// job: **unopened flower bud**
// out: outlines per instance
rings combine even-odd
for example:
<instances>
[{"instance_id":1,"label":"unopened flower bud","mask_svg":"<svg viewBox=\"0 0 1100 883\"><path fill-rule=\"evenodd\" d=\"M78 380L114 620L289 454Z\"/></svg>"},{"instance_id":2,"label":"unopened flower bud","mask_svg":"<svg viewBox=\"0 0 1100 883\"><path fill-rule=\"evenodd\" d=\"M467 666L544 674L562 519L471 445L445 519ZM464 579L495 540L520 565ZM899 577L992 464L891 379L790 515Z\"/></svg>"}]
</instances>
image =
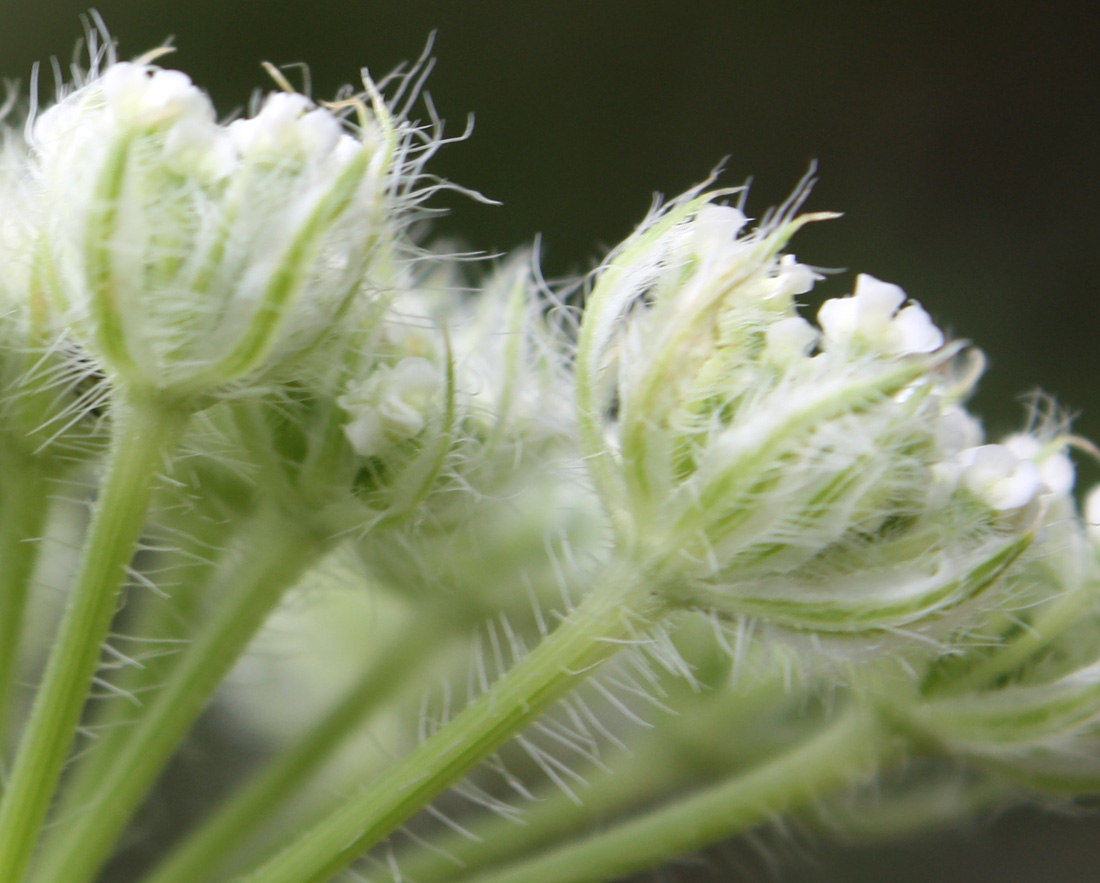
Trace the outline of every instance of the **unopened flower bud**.
<instances>
[{"instance_id":1,"label":"unopened flower bud","mask_svg":"<svg viewBox=\"0 0 1100 883\"><path fill-rule=\"evenodd\" d=\"M883 632L941 621L993 586L1034 540L1044 486L1038 465L1003 446L982 445L980 426L959 405L977 376L955 374L956 345L945 345L944 335L899 287L861 274L852 296L826 301L819 313L820 331L799 315L793 295L806 291L814 273L780 251L798 227L816 216L778 219L735 239L746 224L740 211L707 205L705 196L675 203L620 247L598 277L584 316L578 356L578 396L592 472L623 545L634 550L676 604L711 609L732 617L757 616L794 630L833 633Z\"/></svg>"},{"instance_id":2,"label":"unopened flower bud","mask_svg":"<svg viewBox=\"0 0 1100 883\"><path fill-rule=\"evenodd\" d=\"M143 63L116 63L109 66L36 117L28 165L41 199L38 275L47 283L54 312L115 383L187 397L200 396L273 369L333 333L355 300L382 297L402 225L402 142L412 136L410 126L393 118L369 83L373 111L359 100L357 126L300 94L271 94L254 117L218 125L211 102L184 74Z\"/></svg>"},{"instance_id":3,"label":"unopened flower bud","mask_svg":"<svg viewBox=\"0 0 1100 883\"><path fill-rule=\"evenodd\" d=\"M355 451L363 456L378 456L392 445L407 442L423 431L428 421L427 412L441 399L445 384L445 376L437 366L422 357L406 357L393 366L381 366L336 401L350 416L344 430Z\"/></svg>"}]
</instances>

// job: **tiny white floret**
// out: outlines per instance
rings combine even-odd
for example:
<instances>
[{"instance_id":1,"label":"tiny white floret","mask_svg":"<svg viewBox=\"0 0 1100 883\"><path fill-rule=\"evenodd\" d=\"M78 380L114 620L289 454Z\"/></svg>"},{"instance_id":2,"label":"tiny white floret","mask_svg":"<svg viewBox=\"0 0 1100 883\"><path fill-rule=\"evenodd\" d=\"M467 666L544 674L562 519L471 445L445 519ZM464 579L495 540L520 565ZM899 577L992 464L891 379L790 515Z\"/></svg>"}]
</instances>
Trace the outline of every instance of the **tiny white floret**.
<instances>
[{"instance_id":1,"label":"tiny white floret","mask_svg":"<svg viewBox=\"0 0 1100 883\"><path fill-rule=\"evenodd\" d=\"M853 294L849 297L829 299L821 306L818 315L826 349L843 349L860 344L888 354L899 355L933 352L944 344L944 336L921 306L913 302L902 309L907 296L899 286L885 282L867 274L859 274Z\"/></svg>"},{"instance_id":2,"label":"tiny white floret","mask_svg":"<svg viewBox=\"0 0 1100 883\"><path fill-rule=\"evenodd\" d=\"M345 435L358 454L365 456L379 455L392 444L414 438L427 426L427 414L444 386L444 379L439 368L429 360L419 357L406 357L395 365L380 367L338 399L337 403L352 418L344 427Z\"/></svg>"},{"instance_id":3,"label":"tiny white floret","mask_svg":"<svg viewBox=\"0 0 1100 883\"><path fill-rule=\"evenodd\" d=\"M1075 469L1072 462L1061 447L1048 444L1031 434L1019 433L1004 439L1003 444L1017 456L1035 462L1038 466L1043 482L1052 494L1065 497L1072 492L1075 482Z\"/></svg>"},{"instance_id":4,"label":"tiny white floret","mask_svg":"<svg viewBox=\"0 0 1100 883\"><path fill-rule=\"evenodd\" d=\"M1086 496L1084 508L1084 515L1088 534L1095 544L1100 544L1100 485L1096 485Z\"/></svg>"},{"instance_id":5,"label":"tiny white floret","mask_svg":"<svg viewBox=\"0 0 1100 883\"><path fill-rule=\"evenodd\" d=\"M1022 459L1006 446L999 444L988 444L966 449L959 454L959 463L962 468L961 479L963 485L993 508L999 510L1008 510L1026 507L1049 490L1043 481L1038 465L1030 459Z\"/></svg>"},{"instance_id":6,"label":"tiny white floret","mask_svg":"<svg viewBox=\"0 0 1100 883\"><path fill-rule=\"evenodd\" d=\"M818 330L809 322L802 317L792 316L780 320L769 325L765 333L767 355L772 361L781 365L788 365L808 355L820 336Z\"/></svg>"}]
</instances>

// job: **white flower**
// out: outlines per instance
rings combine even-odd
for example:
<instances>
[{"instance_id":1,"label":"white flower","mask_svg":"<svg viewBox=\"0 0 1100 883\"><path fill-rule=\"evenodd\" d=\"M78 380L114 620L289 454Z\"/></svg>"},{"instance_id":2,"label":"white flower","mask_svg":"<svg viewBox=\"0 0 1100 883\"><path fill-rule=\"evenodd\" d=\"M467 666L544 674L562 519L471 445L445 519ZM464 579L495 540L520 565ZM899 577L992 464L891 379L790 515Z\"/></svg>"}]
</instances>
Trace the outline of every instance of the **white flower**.
<instances>
[{"instance_id":1,"label":"white flower","mask_svg":"<svg viewBox=\"0 0 1100 883\"><path fill-rule=\"evenodd\" d=\"M820 333L810 322L799 316L792 316L778 321L768 326L765 333L767 354L774 361L781 364L789 364L808 355L820 338Z\"/></svg>"},{"instance_id":2,"label":"white flower","mask_svg":"<svg viewBox=\"0 0 1100 883\"><path fill-rule=\"evenodd\" d=\"M858 344L887 354L898 355L933 352L944 345L944 336L921 306L914 302L902 308L907 296L899 286L884 282L867 274L859 274L852 297L828 299L819 310L818 320L823 332L823 347L828 350L846 349Z\"/></svg>"},{"instance_id":3,"label":"white flower","mask_svg":"<svg viewBox=\"0 0 1100 883\"><path fill-rule=\"evenodd\" d=\"M1071 460L1065 451L1065 445L1057 440L1053 443L1044 441L1031 434L1019 433L1007 437L1002 443L1019 458L1031 461L1037 465L1041 479L1048 492L1059 497L1065 497L1071 494L1075 483L1075 469Z\"/></svg>"},{"instance_id":4,"label":"white flower","mask_svg":"<svg viewBox=\"0 0 1100 883\"><path fill-rule=\"evenodd\" d=\"M418 357L406 357L393 366L380 366L336 401L350 417L343 430L356 452L362 456L375 456L384 453L395 445L413 438L423 431L428 421L428 410L437 407L446 382L439 367L426 359Z\"/></svg>"},{"instance_id":5,"label":"white flower","mask_svg":"<svg viewBox=\"0 0 1100 883\"><path fill-rule=\"evenodd\" d=\"M1089 536L1096 544L1100 545L1100 484L1091 490L1086 497L1084 514L1087 531Z\"/></svg>"},{"instance_id":6,"label":"white flower","mask_svg":"<svg viewBox=\"0 0 1100 883\"><path fill-rule=\"evenodd\" d=\"M644 567L667 580L676 602L736 616L757 615L789 628L818 633L866 633L902 627L949 627L947 619L996 582L1034 540L1039 507L1028 508L1045 490L1037 465L1002 446L984 446L980 425L958 405L977 379L977 371L956 376L941 330L898 287L861 274L853 296L826 302L819 314L821 332L799 315L794 296L814 280L813 273L779 251L805 218L780 220L734 238L746 225L740 211L706 206L701 197L673 206L623 244L597 279L583 318L577 362L579 399L592 473L623 542L639 550ZM611 390L595 366L616 380Z\"/></svg>"},{"instance_id":7,"label":"white flower","mask_svg":"<svg viewBox=\"0 0 1100 883\"><path fill-rule=\"evenodd\" d=\"M1029 506L1042 494L1049 490L1043 482L1039 467L1033 460L1020 458L1005 444L987 444L963 450L957 457L962 470L960 480L964 486L995 509L1002 510L1020 509Z\"/></svg>"}]
</instances>

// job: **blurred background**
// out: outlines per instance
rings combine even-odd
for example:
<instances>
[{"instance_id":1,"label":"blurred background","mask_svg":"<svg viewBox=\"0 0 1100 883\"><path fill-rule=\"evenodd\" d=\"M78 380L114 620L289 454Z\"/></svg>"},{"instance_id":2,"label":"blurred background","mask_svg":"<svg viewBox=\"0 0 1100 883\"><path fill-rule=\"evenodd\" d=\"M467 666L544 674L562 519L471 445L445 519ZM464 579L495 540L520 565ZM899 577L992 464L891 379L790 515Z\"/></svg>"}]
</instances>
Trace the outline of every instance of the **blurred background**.
<instances>
[{"instance_id":1,"label":"blurred background","mask_svg":"<svg viewBox=\"0 0 1100 883\"><path fill-rule=\"evenodd\" d=\"M469 114L477 114L473 137L443 150L433 171L503 203L494 207L452 197L437 232L490 253L520 247L541 232L545 271L551 278L585 273L644 216L655 192L673 195L704 179L724 158L723 185L753 181L746 208L753 217L784 199L815 160L820 178L807 207L844 212L844 218L804 230L792 247L804 262L851 271L829 279L820 289L826 296L847 293L857 270L899 283L946 327L982 346L992 366L975 403L994 436L1025 420L1024 396L1040 388L1054 396L1081 434L1100 439L1100 385L1096 380L1100 303L1095 244L1100 183L1100 4L1059 2L954 3L776 0L766 3L641 0L543 2L500 0L101 0L98 8L129 58L172 36L179 52L170 60L212 93L225 114L243 105L253 87L270 85L258 62L308 62L317 98L330 95L366 65L376 77L420 54L433 31L436 65L427 87L451 134L460 134ZM775 879L785 881L1093 881L1100 856L1100 825L1095 818L1058 818L1020 810L979 826L885 849L772 846L768 861L724 854L669 874L679 880ZM0 75L26 83L32 63L57 55L66 63L81 32L82 0L0 0ZM1082 463L1082 483L1100 480L1100 468Z\"/></svg>"}]
</instances>

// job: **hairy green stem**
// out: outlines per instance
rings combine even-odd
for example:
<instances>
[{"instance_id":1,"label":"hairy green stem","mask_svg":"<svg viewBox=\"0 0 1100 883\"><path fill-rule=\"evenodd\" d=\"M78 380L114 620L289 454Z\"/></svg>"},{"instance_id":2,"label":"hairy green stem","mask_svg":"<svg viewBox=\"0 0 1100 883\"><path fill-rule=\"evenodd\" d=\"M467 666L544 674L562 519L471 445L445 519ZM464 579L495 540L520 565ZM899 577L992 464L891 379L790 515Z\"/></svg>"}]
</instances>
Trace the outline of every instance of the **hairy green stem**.
<instances>
[{"instance_id":1,"label":"hairy green stem","mask_svg":"<svg viewBox=\"0 0 1100 883\"><path fill-rule=\"evenodd\" d=\"M457 872L500 865L596 823L676 791L712 780L715 773L758 758L758 753L742 738L735 747L719 734L743 731L768 715L770 696L786 696L783 685L769 675L753 691L735 694L726 682L703 688L703 692L662 699L674 714L653 730L635 734L635 738L589 774L574 795L549 782L518 819L492 812L463 823L463 833L448 829L430 840L430 849L414 845L394 858L401 875L385 879L391 883L407 878L422 883L441 883L454 878ZM774 753L777 733L767 742L766 753Z\"/></svg>"},{"instance_id":2,"label":"hairy green stem","mask_svg":"<svg viewBox=\"0 0 1100 883\"><path fill-rule=\"evenodd\" d=\"M142 883L194 883L208 878L225 859L307 783L318 770L379 706L395 695L400 688L432 658L431 648L438 644L438 636L431 634L432 629L416 622L386 642L367 668L323 718L292 746L247 783L168 856Z\"/></svg>"},{"instance_id":3,"label":"hairy green stem","mask_svg":"<svg viewBox=\"0 0 1100 883\"><path fill-rule=\"evenodd\" d=\"M0 882L21 883L84 709L132 554L144 525L154 481L160 472L166 450L183 431L188 412L147 398L130 402L121 396L113 406L114 431L107 469L84 548L80 566L14 764L10 782L0 806Z\"/></svg>"},{"instance_id":4,"label":"hairy green stem","mask_svg":"<svg viewBox=\"0 0 1100 883\"><path fill-rule=\"evenodd\" d=\"M734 690L723 674L693 688L682 682L673 684L682 691L662 698L672 713L654 729L635 733L633 739L586 777L574 795L548 783L518 819L488 812L472 820L464 820L462 833L448 829L431 839L427 849L420 843L396 854L394 864L399 871L385 883L415 880L419 883L440 883L513 861L593 825L714 780L760 763L817 732L821 724L805 705L805 695L790 691L781 674L768 670L752 684ZM791 729L789 714L798 713L799 725ZM696 673L704 673L708 663L701 659ZM739 733L737 740L729 740L728 733Z\"/></svg>"},{"instance_id":5,"label":"hairy green stem","mask_svg":"<svg viewBox=\"0 0 1100 883\"><path fill-rule=\"evenodd\" d=\"M540 796L519 819L492 813L463 825L468 834L447 829L443 836L431 839L431 849L418 847L397 855L395 863L401 875L384 878L389 883L406 879L424 883L444 883L474 869L497 865L576 832L632 805L637 805L672 787L696 780L700 771L687 769L682 759L665 750L647 751L643 749L610 759L607 767L586 778L586 782L572 795L558 788Z\"/></svg>"},{"instance_id":6,"label":"hairy green stem","mask_svg":"<svg viewBox=\"0 0 1100 883\"><path fill-rule=\"evenodd\" d=\"M91 803L79 809L79 815L54 827L35 878L43 881L73 883L92 880L112 852L128 821L210 698L284 594L325 550L326 544L302 523L270 510L256 520L228 574L223 589L230 594L197 633L153 701L132 728L93 793Z\"/></svg>"},{"instance_id":7,"label":"hairy green stem","mask_svg":"<svg viewBox=\"0 0 1100 883\"><path fill-rule=\"evenodd\" d=\"M0 498L2 505L0 512L0 795L4 789L4 779L11 739L11 708L19 675L21 640L31 579L38 556L48 509L48 480L34 459L14 455L0 457Z\"/></svg>"},{"instance_id":8,"label":"hairy green stem","mask_svg":"<svg viewBox=\"0 0 1100 883\"><path fill-rule=\"evenodd\" d=\"M822 793L858 780L895 751L898 744L873 713L858 709L845 714L814 737L790 751L755 768L580 841L570 843L526 861L499 870L465 879L470 883L603 883L651 867L744 832L765 820L800 807Z\"/></svg>"},{"instance_id":9,"label":"hairy green stem","mask_svg":"<svg viewBox=\"0 0 1100 883\"><path fill-rule=\"evenodd\" d=\"M126 666L112 675L111 691L118 694L99 704L99 713L85 725L95 731L94 742L73 761L66 777L55 817L62 820L79 813L90 804L134 726L147 711L156 694L180 659L194 632L204 596L212 599L216 594L206 590L221 557L209 552L228 541L233 532L232 526L212 521L188 524L184 530L188 538L187 545L167 553L173 584L165 588L168 598L138 586L127 602L126 632L141 642L140 648L152 652L137 664Z\"/></svg>"},{"instance_id":10,"label":"hairy green stem","mask_svg":"<svg viewBox=\"0 0 1100 883\"><path fill-rule=\"evenodd\" d=\"M633 571L610 569L581 605L547 638L466 709L399 762L368 789L354 795L257 870L241 878L248 883L323 883L353 862L459 780L610 658L640 630L651 626L667 613L667 606L651 592L650 580Z\"/></svg>"}]
</instances>

